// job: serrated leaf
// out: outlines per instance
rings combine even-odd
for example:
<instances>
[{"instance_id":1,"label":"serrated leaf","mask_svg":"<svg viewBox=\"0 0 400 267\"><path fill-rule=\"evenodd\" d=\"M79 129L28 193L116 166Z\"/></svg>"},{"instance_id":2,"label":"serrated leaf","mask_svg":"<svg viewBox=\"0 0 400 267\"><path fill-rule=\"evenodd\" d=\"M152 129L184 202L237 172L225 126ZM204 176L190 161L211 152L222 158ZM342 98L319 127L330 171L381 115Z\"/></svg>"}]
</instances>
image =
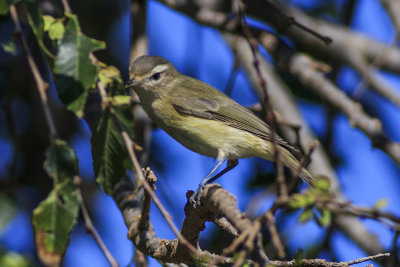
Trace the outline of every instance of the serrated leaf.
<instances>
[{"instance_id":1,"label":"serrated leaf","mask_svg":"<svg viewBox=\"0 0 400 267\"><path fill-rule=\"evenodd\" d=\"M312 217L313 219L313 213L311 208L308 208L304 210L301 214L299 218L299 222L303 223L309 221Z\"/></svg>"},{"instance_id":2,"label":"serrated leaf","mask_svg":"<svg viewBox=\"0 0 400 267\"><path fill-rule=\"evenodd\" d=\"M47 198L41 202L33 212L32 220L35 236L35 241L39 257L44 264L48 266L60 266L69 241L69 235L77 221L80 201L80 197L77 186L72 179L79 173L78 164L76 156L73 150L63 140L54 140L46 153L46 160L43 166L47 172L54 180L54 187Z\"/></svg>"},{"instance_id":3,"label":"serrated leaf","mask_svg":"<svg viewBox=\"0 0 400 267\"><path fill-rule=\"evenodd\" d=\"M65 28L64 37L58 41L58 52L56 57L54 69L56 86L59 93L59 96L69 110L73 111L79 117L83 117L83 110L85 105L89 90L97 79L97 75L98 67L92 63L91 58L94 51L105 48L105 43L88 37L82 33L76 15L69 15Z\"/></svg>"},{"instance_id":4,"label":"serrated leaf","mask_svg":"<svg viewBox=\"0 0 400 267\"><path fill-rule=\"evenodd\" d=\"M111 194L115 185L126 172L126 168L124 166L124 161L127 157L126 149L119 129L115 121L117 119L122 128L128 132L131 136L133 132L133 125L125 116L122 111L113 108L114 115L111 115L109 110L103 111L100 121L95 131L92 136L92 151L94 171L97 178L97 181L102 187L107 194Z\"/></svg>"}]
</instances>

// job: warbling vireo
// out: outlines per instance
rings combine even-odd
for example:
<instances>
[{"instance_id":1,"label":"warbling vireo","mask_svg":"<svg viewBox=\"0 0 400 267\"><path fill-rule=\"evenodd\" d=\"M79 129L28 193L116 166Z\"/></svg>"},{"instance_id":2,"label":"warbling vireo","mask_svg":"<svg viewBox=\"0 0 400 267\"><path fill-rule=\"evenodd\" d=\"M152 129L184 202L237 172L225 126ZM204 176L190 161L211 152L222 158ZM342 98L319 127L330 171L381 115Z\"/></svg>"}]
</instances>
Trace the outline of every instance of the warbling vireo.
<instances>
[{"instance_id":1,"label":"warbling vireo","mask_svg":"<svg viewBox=\"0 0 400 267\"><path fill-rule=\"evenodd\" d=\"M238 159L256 156L272 161L274 160L274 151L270 126L264 122L250 111L233 100L215 88L199 80L183 75L167 60L158 56L141 56L132 62L130 69L130 80L126 87L133 87L139 97L142 107L154 122L176 140L189 149L203 155L215 158L219 161L208 175L202 180L196 193L196 203L199 204L199 193L206 184L211 183L238 164ZM295 149L276 134L274 138L280 153L280 159L285 166L295 171L299 171L299 175L307 184L312 185L314 179L307 169L300 167L300 162L289 152ZM229 161L226 168L214 176L213 175L225 160Z\"/></svg>"}]
</instances>

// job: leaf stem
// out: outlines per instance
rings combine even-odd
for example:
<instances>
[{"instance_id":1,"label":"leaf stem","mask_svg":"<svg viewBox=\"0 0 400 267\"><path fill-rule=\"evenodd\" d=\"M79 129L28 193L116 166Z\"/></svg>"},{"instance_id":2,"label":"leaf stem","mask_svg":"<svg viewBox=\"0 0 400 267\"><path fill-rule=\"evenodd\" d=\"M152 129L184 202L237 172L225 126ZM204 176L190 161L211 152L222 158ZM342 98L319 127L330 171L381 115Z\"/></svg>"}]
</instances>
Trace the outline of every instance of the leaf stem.
<instances>
[{"instance_id":1,"label":"leaf stem","mask_svg":"<svg viewBox=\"0 0 400 267\"><path fill-rule=\"evenodd\" d=\"M50 109L48 98L46 92L48 85L43 79L37 66L29 49L29 47L24 37L19 20L18 13L17 13L15 5L9 1L9 8L10 14L15 25L16 34L19 39L26 54L29 66L35 81L40 97L44 112L47 123L48 124L51 137L56 137L57 133L55 125Z\"/></svg>"}]
</instances>

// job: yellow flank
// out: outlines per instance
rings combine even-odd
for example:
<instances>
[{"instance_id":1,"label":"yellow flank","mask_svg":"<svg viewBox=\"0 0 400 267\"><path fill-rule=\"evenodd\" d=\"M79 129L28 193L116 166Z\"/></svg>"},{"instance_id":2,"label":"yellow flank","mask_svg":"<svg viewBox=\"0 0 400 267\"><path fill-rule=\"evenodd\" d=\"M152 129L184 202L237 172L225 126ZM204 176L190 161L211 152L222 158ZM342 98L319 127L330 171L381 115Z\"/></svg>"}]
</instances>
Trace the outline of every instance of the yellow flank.
<instances>
[{"instance_id":1,"label":"yellow flank","mask_svg":"<svg viewBox=\"0 0 400 267\"><path fill-rule=\"evenodd\" d=\"M272 151L271 142L268 142L250 133L227 125L227 123L199 118L187 115L181 115L170 105L165 105L165 102L156 99L152 104L153 120L171 136L187 148L203 155L216 158L218 157L218 149L224 152L227 159L231 159L244 158L256 156L271 160L273 159L268 155L273 155ZM168 123L168 128L163 125ZM172 117L170 113L176 113Z\"/></svg>"}]
</instances>

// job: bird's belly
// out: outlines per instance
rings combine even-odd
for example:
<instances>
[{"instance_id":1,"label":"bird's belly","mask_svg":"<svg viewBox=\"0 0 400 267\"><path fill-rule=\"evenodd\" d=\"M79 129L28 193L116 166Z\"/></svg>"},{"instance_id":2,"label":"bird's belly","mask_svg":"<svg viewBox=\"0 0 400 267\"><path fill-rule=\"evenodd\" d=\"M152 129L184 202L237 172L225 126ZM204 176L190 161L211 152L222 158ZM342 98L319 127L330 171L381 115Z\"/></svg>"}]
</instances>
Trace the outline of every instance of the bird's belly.
<instances>
[{"instance_id":1,"label":"bird's belly","mask_svg":"<svg viewBox=\"0 0 400 267\"><path fill-rule=\"evenodd\" d=\"M228 159L234 159L250 157L259 155L258 150L262 149L263 140L252 134L229 126L223 122L210 120L194 117L188 117L175 124L177 126L165 129L167 133L187 148L197 153L211 157L217 158L219 150Z\"/></svg>"},{"instance_id":2,"label":"bird's belly","mask_svg":"<svg viewBox=\"0 0 400 267\"><path fill-rule=\"evenodd\" d=\"M146 111L155 123L172 137L187 148L197 153L207 156L217 158L221 155L228 159L234 159L245 158L255 156L266 158L264 155L266 151L271 150L270 143L248 132L229 126L225 122L206 119L188 115L178 114L176 110L171 106L162 105L159 101L153 101L151 105L144 105L144 107L152 107Z\"/></svg>"}]
</instances>

